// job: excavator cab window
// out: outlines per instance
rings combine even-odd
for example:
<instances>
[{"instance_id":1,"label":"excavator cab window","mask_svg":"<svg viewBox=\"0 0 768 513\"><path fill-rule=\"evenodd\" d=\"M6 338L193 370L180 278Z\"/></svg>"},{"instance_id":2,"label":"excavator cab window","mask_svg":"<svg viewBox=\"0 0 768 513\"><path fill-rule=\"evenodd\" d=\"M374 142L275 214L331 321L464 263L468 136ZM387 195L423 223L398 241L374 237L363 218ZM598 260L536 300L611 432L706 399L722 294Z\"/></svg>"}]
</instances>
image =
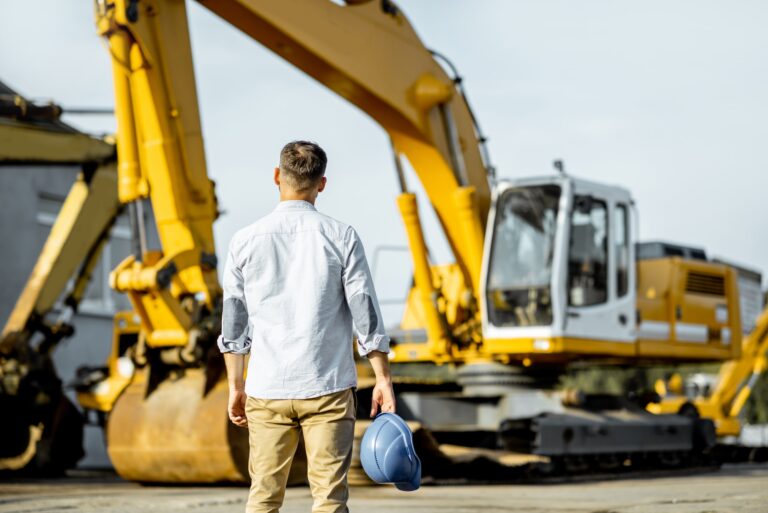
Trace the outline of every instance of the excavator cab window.
<instances>
[{"instance_id":1,"label":"excavator cab window","mask_svg":"<svg viewBox=\"0 0 768 513\"><path fill-rule=\"evenodd\" d=\"M568 267L568 303L573 306L588 306L606 302L608 297L608 219L606 202L589 196L575 196L571 219Z\"/></svg>"},{"instance_id":2,"label":"excavator cab window","mask_svg":"<svg viewBox=\"0 0 768 513\"><path fill-rule=\"evenodd\" d=\"M498 198L486 293L489 317L490 322L497 326L540 326L551 325L553 320L551 293L551 282L556 233L557 218L561 189L559 185L541 185L510 188Z\"/></svg>"},{"instance_id":3,"label":"excavator cab window","mask_svg":"<svg viewBox=\"0 0 768 513\"><path fill-rule=\"evenodd\" d=\"M614 238L614 242L616 258L617 292L616 296L620 298L627 294L629 286L630 255L629 238L629 217L627 205L619 203L615 206Z\"/></svg>"}]
</instances>

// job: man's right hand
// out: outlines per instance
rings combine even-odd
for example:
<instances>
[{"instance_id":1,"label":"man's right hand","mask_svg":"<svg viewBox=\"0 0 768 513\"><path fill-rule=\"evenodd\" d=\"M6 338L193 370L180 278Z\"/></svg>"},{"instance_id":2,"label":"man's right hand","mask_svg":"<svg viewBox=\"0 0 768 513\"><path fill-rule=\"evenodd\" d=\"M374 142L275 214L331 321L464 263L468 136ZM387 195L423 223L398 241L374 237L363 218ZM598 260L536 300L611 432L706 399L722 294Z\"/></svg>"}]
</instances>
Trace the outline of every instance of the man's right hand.
<instances>
[{"instance_id":1,"label":"man's right hand","mask_svg":"<svg viewBox=\"0 0 768 513\"><path fill-rule=\"evenodd\" d=\"M388 357L387 353L376 351L371 351L367 356L373 368L376 378L376 383L372 393L372 401L370 414L371 418L375 417L379 412L395 413L395 398L393 389Z\"/></svg>"},{"instance_id":2,"label":"man's right hand","mask_svg":"<svg viewBox=\"0 0 768 513\"><path fill-rule=\"evenodd\" d=\"M233 390L231 389L229 393L228 410L228 414L231 422L240 427L247 427L248 424L245 412L245 407L247 396L244 390Z\"/></svg>"}]
</instances>

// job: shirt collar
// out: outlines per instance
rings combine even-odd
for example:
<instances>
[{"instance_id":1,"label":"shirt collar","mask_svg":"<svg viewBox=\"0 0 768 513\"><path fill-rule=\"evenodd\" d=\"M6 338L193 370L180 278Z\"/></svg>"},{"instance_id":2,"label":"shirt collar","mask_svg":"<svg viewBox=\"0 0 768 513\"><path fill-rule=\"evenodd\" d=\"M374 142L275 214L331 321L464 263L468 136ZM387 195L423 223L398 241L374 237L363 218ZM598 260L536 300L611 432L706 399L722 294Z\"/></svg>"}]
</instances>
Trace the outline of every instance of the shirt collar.
<instances>
[{"instance_id":1,"label":"shirt collar","mask_svg":"<svg viewBox=\"0 0 768 513\"><path fill-rule=\"evenodd\" d=\"M285 201L280 201L274 211L294 211L305 210L316 211L316 208L310 203L306 201L302 200L283 200Z\"/></svg>"}]
</instances>

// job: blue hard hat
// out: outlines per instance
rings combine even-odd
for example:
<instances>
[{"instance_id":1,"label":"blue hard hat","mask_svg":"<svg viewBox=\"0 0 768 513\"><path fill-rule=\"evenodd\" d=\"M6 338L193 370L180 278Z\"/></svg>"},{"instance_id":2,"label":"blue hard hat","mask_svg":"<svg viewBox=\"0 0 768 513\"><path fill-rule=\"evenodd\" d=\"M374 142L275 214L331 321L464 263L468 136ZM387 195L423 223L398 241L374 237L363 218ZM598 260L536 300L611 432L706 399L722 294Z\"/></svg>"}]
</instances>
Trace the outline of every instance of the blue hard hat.
<instances>
[{"instance_id":1,"label":"blue hard hat","mask_svg":"<svg viewBox=\"0 0 768 513\"><path fill-rule=\"evenodd\" d=\"M361 441L360 455L363 468L368 476L377 483L394 483L399 490L408 491L414 491L420 487L421 477L421 463L415 451L412 432L402 418L393 413L380 413L366 430Z\"/></svg>"}]
</instances>

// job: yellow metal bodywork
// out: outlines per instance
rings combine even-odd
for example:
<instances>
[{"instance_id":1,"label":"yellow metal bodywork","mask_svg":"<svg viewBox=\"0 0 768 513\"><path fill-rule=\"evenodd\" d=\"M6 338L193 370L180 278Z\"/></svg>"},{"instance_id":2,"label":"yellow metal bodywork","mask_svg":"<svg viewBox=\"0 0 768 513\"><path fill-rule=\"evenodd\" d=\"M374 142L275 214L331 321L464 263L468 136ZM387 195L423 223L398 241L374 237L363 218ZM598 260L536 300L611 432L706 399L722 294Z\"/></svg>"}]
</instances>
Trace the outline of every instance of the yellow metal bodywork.
<instances>
[{"instance_id":1,"label":"yellow metal bodywork","mask_svg":"<svg viewBox=\"0 0 768 513\"><path fill-rule=\"evenodd\" d=\"M97 383L89 390L77 390L77 397L79 404L84 408L106 413L112 410L116 401L134 378L134 372L133 353L138 346L134 345L127 347L124 341L126 337L132 340L138 339L140 335L140 325L136 316L133 312L117 312L113 319L114 328L110 356L107 363L108 375L106 379Z\"/></svg>"},{"instance_id":2,"label":"yellow metal bodywork","mask_svg":"<svg viewBox=\"0 0 768 513\"><path fill-rule=\"evenodd\" d=\"M637 307L641 321L656 321L668 324L670 328L669 339L659 341L639 339L637 343L637 357L700 360L726 360L738 358L741 350L741 325L736 270L723 264L673 258L640 261L637 265L638 280ZM706 327L707 340L701 343L686 342L677 334L679 323ZM697 284L697 278L709 280L713 283L723 283L722 291L709 290ZM718 319L718 310L722 311L723 317ZM724 339L723 332L731 334Z\"/></svg>"},{"instance_id":3,"label":"yellow metal bodywork","mask_svg":"<svg viewBox=\"0 0 768 513\"><path fill-rule=\"evenodd\" d=\"M22 123L11 120L0 118L0 162L48 162L81 164L85 162L103 162L113 159L115 150L114 145L82 133L73 131L70 133L53 130L27 123Z\"/></svg>"}]
</instances>

